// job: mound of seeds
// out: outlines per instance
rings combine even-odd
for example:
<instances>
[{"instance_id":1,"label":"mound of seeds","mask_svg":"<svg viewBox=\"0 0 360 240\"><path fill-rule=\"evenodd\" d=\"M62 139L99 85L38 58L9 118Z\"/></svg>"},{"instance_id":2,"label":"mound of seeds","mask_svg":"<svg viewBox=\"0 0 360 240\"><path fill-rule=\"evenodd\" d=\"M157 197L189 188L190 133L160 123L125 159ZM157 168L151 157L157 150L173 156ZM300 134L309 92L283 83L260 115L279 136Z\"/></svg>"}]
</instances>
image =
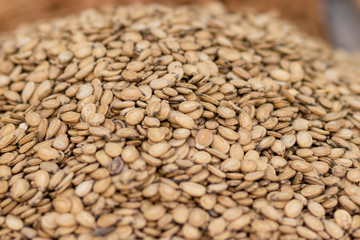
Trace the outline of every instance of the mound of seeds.
<instances>
[{"instance_id":1,"label":"mound of seeds","mask_svg":"<svg viewBox=\"0 0 360 240\"><path fill-rule=\"evenodd\" d=\"M360 75L345 69L343 59L328 47L305 36L289 25L265 15L224 13L222 6L212 5L207 8L185 7L172 8L156 5L87 10L79 15L21 28L0 42L0 239L174 239L360 239L360 84L356 82Z\"/></svg>"}]
</instances>

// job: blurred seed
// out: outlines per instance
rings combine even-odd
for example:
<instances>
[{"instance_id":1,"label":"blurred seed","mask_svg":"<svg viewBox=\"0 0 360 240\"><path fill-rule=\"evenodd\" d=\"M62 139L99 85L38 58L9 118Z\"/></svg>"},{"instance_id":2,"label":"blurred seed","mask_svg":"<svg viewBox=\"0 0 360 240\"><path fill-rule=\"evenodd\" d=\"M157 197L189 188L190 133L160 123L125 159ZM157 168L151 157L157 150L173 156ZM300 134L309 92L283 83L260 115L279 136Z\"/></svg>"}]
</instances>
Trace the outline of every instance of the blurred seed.
<instances>
[{"instance_id":1,"label":"blurred seed","mask_svg":"<svg viewBox=\"0 0 360 240\"><path fill-rule=\"evenodd\" d=\"M191 182L182 182L180 185L181 189L191 196L196 197L200 197L205 194L206 190L207 189L203 186L199 184Z\"/></svg>"},{"instance_id":2,"label":"blurred seed","mask_svg":"<svg viewBox=\"0 0 360 240\"><path fill-rule=\"evenodd\" d=\"M15 216L11 215L7 215L5 221L6 226L10 228L11 230L18 231L22 229L24 225L23 221L19 218Z\"/></svg>"}]
</instances>

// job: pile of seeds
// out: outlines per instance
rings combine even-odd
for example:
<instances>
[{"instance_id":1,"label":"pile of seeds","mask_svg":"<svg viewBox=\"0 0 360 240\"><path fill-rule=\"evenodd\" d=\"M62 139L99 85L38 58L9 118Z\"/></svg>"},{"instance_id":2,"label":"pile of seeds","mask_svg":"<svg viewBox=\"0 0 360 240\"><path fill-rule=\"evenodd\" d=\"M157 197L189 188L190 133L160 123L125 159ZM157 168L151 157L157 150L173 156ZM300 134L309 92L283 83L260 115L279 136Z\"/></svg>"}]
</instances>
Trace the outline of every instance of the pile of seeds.
<instances>
[{"instance_id":1,"label":"pile of seeds","mask_svg":"<svg viewBox=\"0 0 360 240\"><path fill-rule=\"evenodd\" d=\"M0 239L198 239L360 239L360 85L354 72L344 70L344 65L334 51L302 34L292 27L266 15L224 13L221 6L212 5L208 8L184 7L171 8L157 5L88 10L78 15L25 27L0 40Z\"/></svg>"}]
</instances>

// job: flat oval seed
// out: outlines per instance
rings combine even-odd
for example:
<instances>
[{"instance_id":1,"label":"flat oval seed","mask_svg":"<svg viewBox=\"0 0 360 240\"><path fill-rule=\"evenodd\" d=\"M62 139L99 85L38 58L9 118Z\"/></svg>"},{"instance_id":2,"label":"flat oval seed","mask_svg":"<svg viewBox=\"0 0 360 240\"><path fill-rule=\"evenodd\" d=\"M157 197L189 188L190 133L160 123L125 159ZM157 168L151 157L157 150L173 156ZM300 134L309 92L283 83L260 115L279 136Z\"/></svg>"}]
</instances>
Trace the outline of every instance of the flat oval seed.
<instances>
[{"instance_id":1,"label":"flat oval seed","mask_svg":"<svg viewBox=\"0 0 360 240\"><path fill-rule=\"evenodd\" d=\"M80 114L75 112L68 112L61 114L61 120L65 121L63 122L73 123L78 122L80 119Z\"/></svg>"},{"instance_id":2,"label":"flat oval seed","mask_svg":"<svg viewBox=\"0 0 360 240\"><path fill-rule=\"evenodd\" d=\"M344 234L343 230L334 222L333 221L325 220L324 223L325 229L328 234L335 239L340 239Z\"/></svg>"},{"instance_id":3,"label":"flat oval seed","mask_svg":"<svg viewBox=\"0 0 360 240\"><path fill-rule=\"evenodd\" d=\"M177 113L174 118L177 124L184 128L189 129L195 129L196 127L196 125L193 119L187 115L181 113Z\"/></svg>"},{"instance_id":4,"label":"flat oval seed","mask_svg":"<svg viewBox=\"0 0 360 240\"><path fill-rule=\"evenodd\" d=\"M66 134L64 133L60 134L54 139L52 146L57 149L60 150L64 151L68 146L69 144L69 140Z\"/></svg>"},{"instance_id":5,"label":"flat oval seed","mask_svg":"<svg viewBox=\"0 0 360 240\"><path fill-rule=\"evenodd\" d=\"M136 125L140 123L143 119L145 115L145 110L143 109L135 108L131 110L125 115L125 119L126 123L130 124L131 125Z\"/></svg>"},{"instance_id":6,"label":"flat oval seed","mask_svg":"<svg viewBox=\"0 0 360 240\"><path fill-rule=\"evenodd\" d=\"M83 226L89 228L95 228L96 226L96 224L94 216L89 212L85 211L82 211L75 216L78 223Z\"/></svg>"},{"instance_id":7,"label":"flat oval seed","mask_svg":"<svg viewBox=\"0 0 360 240\"><path fill-rule=\"evenodd\" d=\"M219 115L220 116L226 119L229 118L234 118L236 115L235 111L229 108L225 107L219 107L217 110L217 111Z\"/></svg>"},{"instance_id":8,"label":"flat oval seed","mask_svg":"<svg viewBox=\"0 0 360 240\"><path fill-rule=\"evenodd\" d=\"M181 189L188 194L193 197L199 197L203 196L206 192L206 188L203 186L199 184L192 182L182 182L180 185Z\"/></svg>"},{"instance_id":9,"label":"flat oval seed","mask_svg":"<svg viewBox=\"0 0 360 240\"><path fill-rule=\"evenodd\" d=\"M94 182L93 180L87 180L89 181L85 181L81 183L76 187L75 192L77 196L82 197L86 196L91 190L93 186Z\"/></svg>"},{"instance_id":10,"label":"flat oval seed","mask_svg":"<svg viewBox=\"0 0 360 240\"><path fill-rule=\"evenodd\" d=\"M199 149L203 149L209 146L210 146L213 141L214 138L212 132L210 130L206 129L202 129L198 131L195 137L196 147Z\"/></svg>"},{"instance_id":11,"label":"flat oval seed","mask_svg":"<svg viewBox=\"0 0 360 240\"><path fill-rule=\"evenodd\" d=\"M270 76L276 80L286 82L284 81L288 81L290 79L290 75L287 71L280 69L275 69L270 72Z\"/></svg>"},{"instance_id":12,"label":"flat oval seed","mask_svg":"<svg viewBox=\"0 0 360 240\"><path fill-rule=\"evenodd\" d=\"M24 179L17 179L11 187L10 192L13 198L17 198L23 195L30 189L30 185L29 182Z\"/></svg>"},{"instance_id":13,"label":"flat oval seed","mask_svg":"<svg viewBox=\"0 0 360 240\"><path fill-rule=\"evenodd\" d=\"M150 206L149 207L145 209L144 214L145 218L150 221L155 221L161 218L165 214L166 210L162 205L158 204Z\"/></svg>"},{"instance_id":14,"label":"flat oval seed","mask_svg":"<svg viewBox=\"0 0 360 240\"><path fill-rule=\"evenodd\" d=\"M56 149L48 147L44 147L39 149L38 154L41 159L46 161L53 160L57 159L59 157L59 153Z\"/></svg>"},{"instance_id":15,"label":"flat oval seed","mask_svg":"<svg viewBox=\"0 0 360 240\"><path fill-rule=\"evenodd\" d=\"M7 215L5 219L5 223L7 227L14 231L18 231L22 229L24 225L23 221L19 218L15 216L11 215Z\"/></svg>"},{"instance_id":16,"label":"flat oval seed","mask_svg":"<svg viewBox=\"0 0 360 240\"><path fill-rule=\"evenodd\" d=\"M230 141L235 141L239 138L239 134L237 133L233 130L232 129L220 126L219 125L218 131L221 136Z\"/></svg>"},{"instance_id":17,"label":"flat oval seed","mask_svg":"<svg viewBox=\"0 0 360 240\"><path fill-rule=\"evenodd\" d=\"M321 217L325 215L325 210L322 205L314 201L309 201L309 202L307 206L307 207L311 214L312 214L317 217Z\"/></svg>"},{"instance_id":18,"label":"flat oval seed","mask_svg":"<svg viewBox=\"0 0 360 240\"><path fill-rule=\"evenodd\" d=\"M38 170L35 175L34 182L35 186L37 186L38 187L40 191L46 191L50 180L50 177L48 173L44 170Z\"/></svg>"},{"instance_id":19,"label":"flat oval seed","mask_svg":"<svg viewBox=\"0 0 360 240\"><path fill-rule=\"evenodd\" d=\"M0 180L9 180L11 178L12 174L11 168L7 166L3 166L5 165L1 166L0 167Z\"/></svg>"},{"instance_id":20,"label":"flat oval seed","mask_svg":"<svg viewBox=\"0 0 360 240\"><path fill-rule=\"evenodd\" d=\"M285 205L284 212L286 216L292 218L296 218L301 212L303 208L303 206L302 202L296 199L294 199L290 201Z\"/></svg>"},{"instance_id":21,"label":"flat oval seed","mask_svg":"<svg viewBox=\"0 0 360 240\"><path fill-rule=\"evenodd\" d=\"M163 155L169 150L171 146L168 143L164 142L160 142L162 143L157 143L153 145L149 148L149 154L154 157L159 157Z\"/></svg>"},{"instance_id":22,"label":"flat oval seed","mask_svg":"<svg viewBox=\"0 0 360 240\"><path fill-rule=\"evenodd\" d=\"M342 229L346 230L350 228L352 223L352 218L350 214L345 210L341 209L337 209L334 214L334 218L337 225L341 227Z\"/></svg>"},{"instance_id":23,"label":"flat oval seed","mask_svg":"<svg viewBox=\"0 0 360 240\"><path fill-rule=\"evenodd\" d=\"M104 149L106 153L107 154L111 157L116 157L120 156L120 155L122 152L122 145L118 143L110 142L108 143L106 143Z\"/></svg>"},{"instance_id":24,"label":"flat oval seed","mask_svg":"<svg viewBox=\"0 0 360 240\"><path fill-rule=\"evenodd\" d=\"M183 204L179 204L179 205L175 207L172 213L173 218L176 223L183 224L187 222L189 214L189 211L187 207Z\"/></svg>"},{"instance_id":25,"label":"flat oval seed","mask_svg":"<svg viewBox=\"0 0 360 240\"><path fill-rule=\"evenodd\" d=\"M299 146L303 148L307 148L311 147L312 143L312 136L306 131L300 131L297 135L297 142Z\"/></svg>"}]
</instances>

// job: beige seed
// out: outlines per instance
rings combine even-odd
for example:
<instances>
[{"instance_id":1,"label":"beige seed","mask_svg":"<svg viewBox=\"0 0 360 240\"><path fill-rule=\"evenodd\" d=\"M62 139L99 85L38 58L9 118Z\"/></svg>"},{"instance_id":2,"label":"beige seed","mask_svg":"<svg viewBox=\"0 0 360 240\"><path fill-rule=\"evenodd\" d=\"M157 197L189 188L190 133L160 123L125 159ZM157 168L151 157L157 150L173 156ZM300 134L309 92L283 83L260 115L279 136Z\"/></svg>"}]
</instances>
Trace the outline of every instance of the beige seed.
<instances>
[{"instance_id":1,"label":"beige seed","mask_svg":"<svg viewBox=\"0 0 360 240\"><path fill-rule=\"evenodd\" d=\"M150 221L155 221L161 218L165 214L166 210L162 205L159 204L150 206L146 209L145 208L144 214L145 218Z\"/></svg>"},{"instance_id":2,"label":"beige seed","mask_svg":"<svg viewBox=\"0 0 360 240\"><path fill-rule=\"evenodd\" d=\"M178 128L173 131L173 137L176 139L182 140L183 139L187 139L190 135L190 130L183 128Z\"/></svg>"},{"instance_id":3,"label":"beige seed","mask_svg":"<svg viewBox=\"0 0 360 240\"><path fill-rule=\"evenodd\" d=\"M309 121L305 119L301 118L298 118L293 121L292 125L294 128L294 130L299 131L307 131L310 125Z\"/></svg>"},{"instance_id":4,"label":"beige seed","mask_svg":"<svg viewBox=\"0 0 360 240\"><path fill-rule=\"evenodd\" d=\"M95 219L93 215L89 212L85 211L82 211L75 216L78 223L83 226L89 228L94 228L96 225Z\"/></svg>"},{"instance_id":5,"label":"beige seed","mask_svg":"<svg viewBox=\"0 0 360 240\"><path fill-rule=\"evenodd\" d=\"M55 217L55 221L58 226L64 227L68 227L76 225L76 220L74 215L69 213L62 213L64 214L60 214Z\"/></svg>"},{"instance_id":6,"label":"beige seed","mask_svg":"<svg viewBox=\"0 0 360 240\"><path fill-rule=\"evenodd\" d=\"M158 78L160 79L155 79L150 82L150 86L151 88L156 90L163 89L163 88L171 86L174 83L171 80L163 78Z\"/></svg>"},{"instance_id":7,"label":"beige seed","mask_svg":"<svg viewBox=\"0 0 360 240\"><path fill-rule=\"evenodd\" d=\"M9 189L8 182L4 180L1 180L0 183L0 194L5 194L8 190Z\"/></svg>"},{"instance_id":8,"label":"beige seed","mask_svg":"<svg viewBox=\"0 0 360 240\"><path fill-rule=\"evenodd\" d=\"M251 160L245 160L241 162L241 172L246 173L251 173L256 171L257 167L257 165L255 161Z\"/></svg>"},{"instance_id":9,"label":"beige seed","mask_svg":"<svg viewBox=\"0 0 360 240\"><path fill-rule=\"evenodd\" d=\"M154 157L159 157L166 153L170 148L171 147L168 143L164 142L160 142L153 145L149 148L149 154Z\"/></svg>"},{"instance_id":10,"label":"beige seed","mask_svg":"<svg viewBox=\"0 0 360 240\"><path fill-rule=\"evenodd\" d=\"M126 88L121 91L120 96L121 99L127 101L131 101L138 100L142 95L141 91L137 88L133 86Z\"/></svg>"},{"instance_id":11,"label":"beige seed","mask_svg":"<svg viewBox=\"0 0 360 240\"><path fill-rule=\"evenodd\" d=\"M166 136L164 131L163 131L159 128L149 128L147 133L147 137L150 138L148 139L154 142L160 142L164 140Z\"/></svg>"},{"instance_id":12,"label":"beige seed","mask_svg":"<svg viewBox=\"0 0 360 240\"><path fill-rule=\"evenodd\" d=\"M181 204L177 206L176 206L173 211L172 214L174 221L180 224L183 224L187 222L189 214L189 210L188 209L185 205Z\"/></svg>"},{"instance_id":13,"label":"beige seed","mask_svg":"<svg viewBox=\"0 0 360 240\"><path fill-rule=\"evenodd\" d=\"M290 75L287 71L280 69L275 69L270 72L270 76L276 80L284 82L288 81L290 79Z\"/></svg>"},{"instance_id":14,"label":"beige seed","mask_svg":"<svg viewBox=\"0 0 360 240\"><path fill-rule=\"evenodd\" d=\"M63 197L56 197L53 201L53 205L56 211L60 213L65 213L70 212L70 211L72 207L72 203L70 199Z\"/></svg>"},{"instance_id":15,"label":"beige seed","mask_svg":"<svg viewBox=\"0 0 360 240\"><path fill-rule=\"evenodd\" d=\"M183 113L189 113L194 111L200 108L201 107L199 103L195 101L185 101L181 103L180 103L179 107L179 111L181 111Z\"/></svg>"},{"instance_id":16,"label":"beige seed","mask_svg":"<svg viewBox=\"0 0 360 240\"><path fill-rule=\"evenodd\" d=\"M203 226L206 222L207 218L207 215L205 211L199 208L195 208L190 211L189 216L188 222L194 227L199 227Z\"/></svg>"},{"instance_id":17,"label":"beige seed","mask_svg":"<svg viewBox=\"0 0 360 240\"><path fill-rule=\"evenodd\" d=\"M205 194L206 190L207 189L203 186L199 184L192 182L182 182L180 185L181 189L191 196L196 197L200 197Z\"/></svg>"},{"instance_id":18,"label":"beige seed","mask_svg":"<svg viewBox=\"0 0 360 240\"><path fill-rule=\"evenodd\" d=\"M354 169L350 169L347 173L346 177L349 181L357 183L358 182L360 182L360 169L356 168Z\"/></svg>"},{"instance_id":19,"label":"beige seed","mask_svg":"<svg viewBox=\"0 0 360 240\"><path fill-rule=\"evenodd\" d=\"M107 154L111 157L116 157L120 156L120 155L122 152L122 148L121 144L117 143L109 142L110 143L106 143L104 149L106 153Z\"/></svg>"},{"instance_id":20,"label":"beige seed","mask_svg":"<svg viewBox=\"0 0 360 240\"><path fill-rule=\"evenodd\" d=\"M293 146L296 142L296 136L294 135L284 135L282 139L283 142L286 148L289 148Z\"/></svg>"},{"instance_id":21,"label":"beige seed","mask_svg":"<svg viewBox=\"0 0 360 240\"><path fill-rule=\"evenodd\" d=\"M225 230L226 224L225 220L224 219L220 217L221 218L216 218L212 220L209 224L209 234L210 236L214 236L219 234L223 232Z\"/></svg>"},{"instance_id":22,"label":"beige seed","mask_svg":"<svg viewBox=\"0 0 360 240\"><path fill-rule=\"evenodd\" d=\"M28 125L32 127L36 127L39 126L41 119L41 115L36 112L28 112L25 116L25 120Z\"/></svg>"},{"instance_id":23,"label":"beige seed","mask_svg":"<svg viewBox=\"0 0 360 240\"><path fill-rule=\"evenodd\" d=\"M131 110L126 114L125 119L126 122L131 125L136 125L140 123L143 119L144 117L145 111L146 110L142 109L135 108Z\"/></svg>"},{"instance_id":24,"label":"beige seed","mask_svg":"<svg viewBox=\"0 0 360 240\"><path fill-rule=\"evenodd\" d=\"M337 225L341 227L342 229L346 230L350 228L351 227L352 219L351 215L345 210L341 209L339 209L335 211L334 216L335 221Z\"/></svg>"},{"instance_id":25,"label":"beige seed","mask_svg":"<svg viewBox=\"0 0 360 240\"><path fill-rule=\"evenodd\" d=\"M312 136L306 131L300 131L297 135L297 142L299 146L303 148L307 148L311 147L312 143Z\"/></svg>"},{"instance_id":26,"label":"beige seed","mask_svg":"<svg viewBox=\"0 0 360 240\"><path fill-rule=\"evenodd\" d=\"M308 214L304 214L303 219L304 219L304 223L311 229L317 232L322 231L324 228L323 223L318 218L313 216L314 215Z\"/></svg>"},{"instance_id":27,"label":"beige seed","mask_svg":"<svg viewBox=\"0 0 360 240\"><path fill-rule=\"evenodd\" d=\"M235 172L239 170L240 170L241 162L238 160L233 158L229 158L221 163L221 170L225 172Z\"/></svg>"},{"instance_id":28,"label":"beige seed","mask_svg":"<svg viewBox=\"0 0 360 240\"><path fill-rule=\"evenodd\" d=\"M339 239L343 236L344 232L343 231L335 222L327 220L325 220L324 223L325 229L328 234L335 239Z\"/></svg>"},{"instance_id":29,"label":"beige seed","mask_svg":"<svg viewBox=\"0 0 360 240\"><path fill-rule=\"evenodd\" d=\"M296 218L301 212L303 208L303 206L302 202L296 199L294 199L290 201L285 205L284 212L286 216L292 218Z\"/></svg>"},{"instance_id":30,"label":"beige seed","mask_svg":"<svg viewBox=\"0 0 360 240\"><path fill-rule=\"evenodd\" d=\"M232 230L237 230L237 231L242 229L248 225L250 223L251 219L250 215L249 214L245 214L245 215L240 216L238 219L230 223L229 227L228 228Z\"/></svg>"},{"instance_id":31,"label":"beige seed","mask_svg":"<svg viewBox=\"0 0 360 240\"><path fill-rule=\"evenodd\" d=\"M293 160L295 161L291 161L289 164L291 167L292 168L297 171L302 172L308 172L312 170L313 168L313 166L309 163L305 161L301 160Z\"/></svg>"},{"instance_id":32,"label":"beige seed","mask_svg":"<svg viewBox=\"0 0 360 240\"><path fill-rule=\"evenodd\" d=\"M179 197L180 193L173 188L173 187L166 184L160 184L159 189L159 193L162 198L166 201L173 201L177 199Z\"/></svg>"},{"instance_id":33,"label":"beige seed","mask_svg":"<svg viewBox=\"0 0 360 240\"><path fill-rule=\"evenodd\" d=\"M97 127L105 121L105 117L104 114L100 113L94 113L96 114L92 114L88 121L88 123L92 126ZM100 129L95 129L98 130Z\"/></svg>"},{"instance_id":34,"label":"beige seed","mask_svg":"<svg viewBox=\"0 0 360 240\"><path fill-rule=\"evenodd\" d=\"M195 153L193 157L194 161L199 164L205 164L210 163L211 159L211 155L208 153L204 151L199 151Z\"/></svg>"},{"instance_id":35,"label":"beige seed","mask_svg":"<svg viewBox=\"0 0 360 240\"><path fill-rule=\"evenodd\" d=\"M65 121L63 122L73 123L78 122L80 118L80 114L75 112L68 112L61 114L61 120Z\"/></svg>"},{"instance_id":36,"label":"beige seed","mask_svg":"<svg viewBox=\"0 0 360 240\"><path fill-rule=\"evenodd\" d=\"M217 110L217 111L219 115L220 116L226 119L229 118L234 118L236 115L235 111L232 110L232 109L225 107L219 107Z\"/></svg>"},{"instance_id":37,"label":"beige seed","mask_svg":"<svg viewBox=\"0 0 360 240\"><path fill-rule=\"evenodd\" d=\"M86 196L91 190L93 186L94 182L93 180L87 180L89 181L85 181L81 183L76 187L75 192L77 196L82 197Z\"/></svg>"},{"instance_id":38,"label":"beige seed","mask_svg":"<svg viewBox=\"0 0 360 240\"><path fill-rule=\"evenodd\" d=\"M213 209L216 204L216 195L210 194L207 194L203 195L200 199L200 203L203 208L207 210Z\"/></svg>"},{"instance_id":39,"label":"beige seed","mask_svg":"<svg viewBox=\"0 0 360 240\"><path fill-rule=\"evenodd\" d=\"M187 115L181 113L177 113L174 118L177 124L184 128L189 129L195 129L196 127L196 125L193 119Z\"/></svg>"},{"instance_id":40,"label":"beige seed","mask_svg":"<svg viewBox=\"0 0 360 240\"><path fill-rule=\"evenodd\" d=\"M17 198L22 196L23 195L30 189L30 185L29 182L24 179L17 179L13 184L11 187L10 192L10 193L13 198Z\"/></svg>"},{"instance_id":41,"label":"beige seed","mask_svg":"<svg viewBox=\"0 0 360 240\"><path fill-rule=\"evenodd\" d=\"M9 228L14 231L18 231L22 229L24 225L23 221L19 218L15 216L11 215L7 215L5 221L6 226Z\"/></svg>"},{"instance_id":42,"label":"beige seed","mask_svg":"<svg viewBox=\"0 0 360 240\"><path fill-rule=\"evenodd\" d=\"M227 140L231 141L235 141L239 138L239 134L238 134L233 130L232 129L220 126L218 129L219 134Z\"/></svg>"},{"instance_id":43,"label":"beige seed","mask_svg":"<svg viewBox=\"0 0 360 240\"><path fill-rule=\"evenodd\" d=\"M139 152L137 150L133 145L129 145L124 148L121 154L122 159L126 162L131 162L135 161L138 157L139 156Z\"/></svg>"},{"instance_id":44,"label":"beige seed","mask_svg":"<svg viewBox=\"0 0 360 240\"><path fill-rule=\"evenodd\" d=\"M244 128L245 129L250 131L251 129L252 131L252 122L251 118L247 112L244 111L239 114L239 123L240 127Z\"/></svg>"},{"instance_id":45,"label":"beige seed","mask_svg":"<svg viewBox=\"0 0 360 240\"><path fill-rule=\"evenodd\" d=\"M81 119L86 122L89 122L92 117L93 117L96 112L96 108L95 104L91 103L86 104L82 109L81 112Z\"/></svg>"},{"instance_id":46,"label":"beige seed","mask_svg":"<svg viewBox=\"0 0 360 240\"><path fill-rule=\"evenodd\" d=\"M69 144L69 140L66 134L64 133L60 134L54 139L52 146L57 149L60 150L64 151L68 146Z\"/></svg>"},{"instance_id":47,"label":"beige seed","mask_svg":"<svg viewBox=\"0 0 360 240\"><path fill-rule=\"evenodd\" d=\"M307 239L319 239L318 235L314 232L311 230L307 228L302 226L298 226L296 229L298 234L302 237L306 238Z\"/></svg>"},{"instance_id":48,"label":"beige seed","mask_svg":"<svg viewBox=\"0 0 360 240\"><path fill-rule=\"evenodd\" d=\"M59 159L61 156L57 150L53 148L49 147L44 147L39 149L38 154L41 159L47 161L52 160Z\"/></svg>"},{"instance_id":49,"label":"beige seed","mask_svg":"<svg viewBox=\"0 0 360 240\"><path fill-rule=\"evenodd\" d=\"M59 215L55 212L51 212L53 213L48 213L44 215L41 219L41 226L45 228L52 229L56 228L57 227L56 218Z\"/></svg>"},{"instance_id":50,"label":"beige seed","mask_svg":"<svg viewBox=\"0 0 360 240\"><path fill-rule=\"evenodd\" d=\"M0 165L0 180L8 180L10 179L12 175L11 168L7 166L2 165L1 167Z\"/></svg>"},{"instance_id":51,"label":"beige seed","mask_svg":"<svg viewBox=\"0 0 360 240\"><path fill-rule=\"evenodd\" d=\"M198 131L195 138L196 143L196 147L199 149L203 149L207 147L212 143L214 138L212 132L210 130L206 129L202 129Z\"/></svg>"},{"instance_id":52,"label":"beige seed","mask_svg":"<svg viewBox=\"0 0 360 240\"><path fill-rule=\"evenodd\" d=\"M275 209L274 207L270 206L263 206L261 209L261 213L267 217L268 218L272 220L276 220L274 221L280 220L282 216L280 212Z\"/></svg>"},{"instance_id":53,"label":"beige seed","mask_svg":"<svg viewBox=\"0 0 360 240\"><path fill-rule=\"evenodd\" d=\"M325 210L322 205L314 201L309 201L308 205L307 206L308 209L311 213L312 214L317 217L321 217L325 215Z\"/></svg>"},{"instance_id":54,"label":"beige seed","mask_svg":"<svg viewBox=\"0 0 360 240\"><path fill-rule=\"evenodd\" d=\"M186 239L197 239L201 237L201 233L198 228L196 228L188 224L184 224L182 230L182 232Z\"/></svg>"},{"instance_id":55,"label":"beige seed","mask_svg":"<svg viewBox=\"0 0 360 240\"><path fill-rule=\"evenodd\" d=\"M89 96L93 93L93 87L92 85L88 83L81 86L80 87L76 95L76 98L80 100L84 99ZM94 65L93 64L89 64L89 69L86 69L87 71L91 69ZM89 74L84 72L83 75L87 74ZM84 68L83 70L85 70Z\"/></svg>"},{"instance_id":56,"label":"beige seed","mask_svg":"<svg viewBox=\"0 0 360 240\"><path fill-rule=\"evenodd\" d=\"M324 189L324 187L320 185L309 185L305 187L301 190L301 194L305 197L308 198L312 198L317 196L321 194Z\"/></svg>"},{"instance_id":57,"label":"beige seed","mask_svg":"<svg viewBox=\"0 0 360 240\"><path fill-rule=\"evenodd\" d=\"M49 185L50 178L49 173L44 170L38 170L35 175L34 181L35 185L36 186L38 187L40 191L45 192L47 189L48 183Z\"/></svg>"}]
</instances>

